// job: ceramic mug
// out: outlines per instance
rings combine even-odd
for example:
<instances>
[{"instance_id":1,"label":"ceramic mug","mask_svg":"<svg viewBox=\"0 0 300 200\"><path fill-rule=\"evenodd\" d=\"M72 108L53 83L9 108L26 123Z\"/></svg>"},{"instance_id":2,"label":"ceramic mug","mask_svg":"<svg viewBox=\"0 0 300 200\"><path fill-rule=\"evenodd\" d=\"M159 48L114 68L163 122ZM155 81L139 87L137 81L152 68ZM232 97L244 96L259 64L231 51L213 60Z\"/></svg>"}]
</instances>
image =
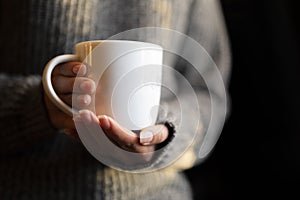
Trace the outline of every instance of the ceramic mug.
<instances>
[{"instance_id":1,"label":"ceramic mug","mask_svg":"<svg viewBox=\"0 0 300 200\"><path fill-rule=\"evenodd\" d=\"M78 111L61 100L56 93L51 82L51 75L54 68L59 64L66 62L77 61L82 62L87 66L88 70L87 76L95 81L97 88L95 94L92 98L92 102L89 108L98 115L104 114L112 117L122 125L131 130L140 129L155 124L158 113L161 91L163 49L159 45L137 41L117 40L97 40L82 42L75 45L75 55L68 54L58 56L49 61L46 66L43 73L43 86L46 94L55 105L63 111L71 116L75 115Z\"/></svg>"}]
</instances>

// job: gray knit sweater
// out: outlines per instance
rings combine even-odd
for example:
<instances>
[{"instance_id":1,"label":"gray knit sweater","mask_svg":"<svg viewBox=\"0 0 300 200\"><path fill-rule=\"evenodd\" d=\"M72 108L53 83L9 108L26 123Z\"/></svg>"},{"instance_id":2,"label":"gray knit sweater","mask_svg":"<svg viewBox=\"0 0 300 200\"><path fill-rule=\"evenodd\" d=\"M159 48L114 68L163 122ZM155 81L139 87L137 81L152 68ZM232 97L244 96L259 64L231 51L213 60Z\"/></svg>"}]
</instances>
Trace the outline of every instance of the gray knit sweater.
<instances>
[{"instance_id":1,"label":"gray knit sweater","mask_svg":"<svg viewBox=\"0 0 300 200\"><path fill-rule=\"evenodd\" d=\"M169 167L155 172L137 174L121 172L105 166L93 158L81 144L74 141L53 128L49 120L43 100L43 93L41 85L41 73L46 62L57 54L72 53L74 44L81 41L96 39L105 39L117 33L133 28L150 26L155 27L169 28L185 33L199 42L207 49L220 69L226 84L228 78L230 62L228 43L217 0L75 0L28 0L24 1L14 0L0 0L0 17L1 36L0 45L0 140L0 199L150 199L191 199L191 193L189 185L181 170L191 167L197 162L196 155L201 145L201 138L175 163ZM186 118L196 118L201 114L201 122L199 132L200 138L205 132L210 116L210 100L204 82L195 73L184 69L184 65L178 64L179 71L185 74L195 88L201 106L200 113L194 113L191 107L190 115L181 117ZM161 120L168 120L176 123L176 106L166 101L161 101L169 106L160 116ZM175 153L180 145L180 141L170 141L170 147L158 160L162 162ZM190 97L186 95L183 99L188 102ZM190 132L187 124L185 132ZM177 135L186 134L182 132L176 132ZM217 90L212 94L218 96Z\"/></svg>"}]
</instances>

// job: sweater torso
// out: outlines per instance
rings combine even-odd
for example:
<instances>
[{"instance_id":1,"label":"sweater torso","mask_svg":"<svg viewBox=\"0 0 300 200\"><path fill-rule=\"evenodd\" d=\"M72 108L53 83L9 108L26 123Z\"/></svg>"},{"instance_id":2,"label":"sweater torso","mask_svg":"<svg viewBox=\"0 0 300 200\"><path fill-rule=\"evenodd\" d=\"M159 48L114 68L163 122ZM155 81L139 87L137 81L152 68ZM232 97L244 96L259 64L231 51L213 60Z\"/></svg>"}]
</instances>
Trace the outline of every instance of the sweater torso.
<instances>
[{"instance_id":1,"label":"sweater torso","mask_svg":"<svg viewBox=\"0 0 300 200\"><path fill-rule=\"evenodd\" d=\"M0 56L2 71L10 73L21 73L28 74L37 73L41 74L43 68L47 61L57 55L67 53L72 53L75 43L88 40L106 39L114 35L127 30L140 27L157 27L173 29L185 33L190 12L191 0L182 1L180 0L162 0L146 1L132 0L128 1L112 0L30 0L24 1L12 0L10 1L1 1L1 19L0 24L3 40L0 40L1 51Z\"/></svg>"},{"instance_id":2,"label":"sweater torso","mask_svg":"<svg viewBox=\"0 0 300 200\"><path fill-rule=\"evenodd\" d=\"M41 74L45 64L56 55L73 52L74 45L78 42L97 39L105 39L120 32L139 27L156 27L169 28L185 32L189 15L190 1L172 0L139 1L135 0L128 1L112 0L29 0L25 1L12 0L8 1L1 1L1 19L0 24L2 37L0 41L1 51L0 49L1 72L8 74ZM178 200L189 196L189 190L188 185L182 176L171 173L130 174L117 171L106 167L97 161L80 145L60 133L51 137L37 145L31 147L13 156L2 158L0 169L2 174L0 182L0 199L7 199L130 199L168 199L176 193Z\"/></svg>"}]
</instances>

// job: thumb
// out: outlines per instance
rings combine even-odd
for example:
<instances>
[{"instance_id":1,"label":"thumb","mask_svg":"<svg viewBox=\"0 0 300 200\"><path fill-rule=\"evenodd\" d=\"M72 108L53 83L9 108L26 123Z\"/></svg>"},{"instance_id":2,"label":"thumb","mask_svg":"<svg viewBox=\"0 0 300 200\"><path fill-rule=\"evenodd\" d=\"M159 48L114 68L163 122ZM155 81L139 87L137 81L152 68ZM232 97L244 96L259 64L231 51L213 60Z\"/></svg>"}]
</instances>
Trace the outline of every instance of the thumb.
<instances>
[{"instance_id":1,"label":"thumb","mask_svg":"<svg viewBox=\"0 0 300 200\"><path fill-rule=\"evenodd\" d=\"M166 126L164 125L158 125L154 126L151 126L141 130L140 134L139 139L140 144L145 145L154 145L159 144L165 141L168 137L168 130Z\"/></svg>"}]
</instances>

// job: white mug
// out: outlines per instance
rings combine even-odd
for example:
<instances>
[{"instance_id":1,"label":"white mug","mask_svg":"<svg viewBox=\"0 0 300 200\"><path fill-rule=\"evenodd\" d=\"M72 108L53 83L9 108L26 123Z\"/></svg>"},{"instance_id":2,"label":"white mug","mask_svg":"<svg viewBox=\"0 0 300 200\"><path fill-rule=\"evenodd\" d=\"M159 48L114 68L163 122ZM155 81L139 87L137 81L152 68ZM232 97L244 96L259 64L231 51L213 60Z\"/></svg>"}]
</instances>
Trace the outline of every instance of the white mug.
<instances>
[{"instance_id":1,"label":"white mug","mask_svg":"<svg viewBox=\"0 0 300 200\"><path fill-rule=\"evenodd\" d=\"M53 103L64 112L72 116L78 112L60 99L54 90L51 81L51 75L54 68L61 63L75 61L83 62L88 68L88 76L95 81L97 88L90 109L98 115L104 114L110 116L123 126L131 130L137 130L155 124L158 113L161 91L163 48L155 44L135 41L117 40L96 40L94 41L89 41L76 44L75 49L75 55L66 54L58 56L49 61L44 69L43 78L43 86L46 94Z\"/></svg>"}]
</instances>

